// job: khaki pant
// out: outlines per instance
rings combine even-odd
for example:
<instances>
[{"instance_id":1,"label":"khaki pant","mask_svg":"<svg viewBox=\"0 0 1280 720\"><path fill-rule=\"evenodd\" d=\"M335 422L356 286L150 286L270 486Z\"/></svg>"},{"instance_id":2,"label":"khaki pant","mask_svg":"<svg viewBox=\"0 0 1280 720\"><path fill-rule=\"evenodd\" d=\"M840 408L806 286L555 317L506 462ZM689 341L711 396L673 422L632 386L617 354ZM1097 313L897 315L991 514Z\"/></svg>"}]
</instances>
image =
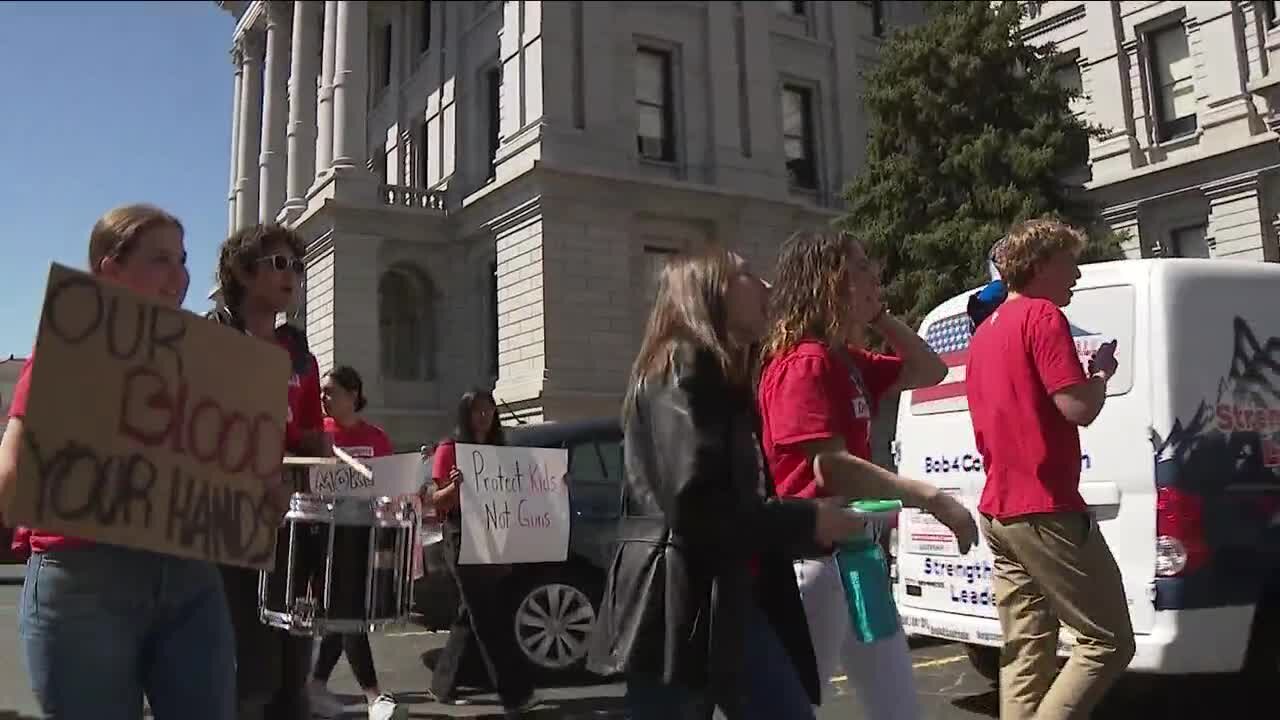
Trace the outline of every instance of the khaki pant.
<instances>
[{"instance_id":1,"label":"khaki pant","mask_svg":"<svg viewBox=\"0 0 1280 720\"><path fill-rule=\"evenodd\" d=\"M1135 648L1132 627L1118 565L1090 513L1055 513L1000 520L983 516L980 523L994 558L993 587L1004 641L1001 654L1000 687L1000 720L1084 720L1131 661ZM1072 630L1078 640L1061 673L1057 672L1056 653L1060 623Z\"/></svg>"}]
</instances>

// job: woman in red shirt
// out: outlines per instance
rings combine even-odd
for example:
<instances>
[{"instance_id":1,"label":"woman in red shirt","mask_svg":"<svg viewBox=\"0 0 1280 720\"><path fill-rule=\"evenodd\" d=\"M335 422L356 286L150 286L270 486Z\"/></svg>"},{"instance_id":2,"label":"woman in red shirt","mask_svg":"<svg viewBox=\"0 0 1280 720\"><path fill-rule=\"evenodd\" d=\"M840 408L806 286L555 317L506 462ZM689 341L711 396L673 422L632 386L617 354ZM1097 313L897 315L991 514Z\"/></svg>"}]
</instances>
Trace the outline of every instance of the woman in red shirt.
<instances>
[{"instance_id":1,"label":"woman in red shirt","mask_svg":"<svg viewBox=\"0 0 1280 720\"><path fill-rule=\"evenodd\" d=\"M496 404L491 392L474 388L463 395L459 403L454 436L441 442L434 452L432 478L435 487L431 502L442 519L443 539L448 566L458 585L461 595L457 617L451 627L448 641L434 668L430 693L442 704L460 704L457 695L458 673L468 649L477 649L505 707L510 711L528 710L538 703L532 685L522 667L509 633L503 632L511 620L503 615L499 589L500 580L509 570L509 566L487 565L459 565L458 560L461 548L462 522L460 507L460 484L463 477L456 463L456 443L505 445L502 427L496 416Z\"/></svg>"},{"instance_id":2,"label":"woman in red shirt","mask_svg":"<svg viewBox=\"0 0 1280 720\"><path fill-rule=\"evenodd\" d=\"M295 232L279 225L258 225L240 230L227 239L220 248L217 275L225 305L212 313L210 318L244 333L277 344L289 353L293 372L288 384L285 452L302 456L331 456L333 447L324 431L318 366L315 357L309 352L304 332L288 324L277 325L277 316L292 308L301 289L304 243ZM297 636L262 623L259 617L258 570L222 566L223 582L236 635L236 668L238 713L240 720L311 720L307 689L312 666L312 639Z\"/></svg>"},{"instance_id":3,"label":"woman in red shirt","mask_svg":"<svg viewBox=\"0 0 1280 720\"><path fill-rule=\"evenodd\" d=\"M156 719L230 720L234 715L234 638L217 568L209 563L72 538L37 528L17 528L14 549L29 556L18 615L24 662L43 714L50 717L140 720L145 696ZM183 227L175 217L150 205L133 205L113 209L96 222L89 239L89 269L98 279L124 286L161 304L180 308L189 286ZM16 478L34 355L20 374L0 450L0 495Z\"/></svg>"},{"instance_id":4,"label":"woman in red shirt","mask_svg":"<svg viewBox=\"0 0 1280 720\"><path fill-rule=\"evenodd\" d=\"M878 270L855 239L843 232L797 232L782 246L773 291L771 329L764 348L764 364L758 390L764 449L780 497L818 497L841 492L829 472L820 483L813 464L821 456L823 470L837 466L840 474L861 476L861 486L876 488L872 497L899 497L912 506L925 507L956 532L964 549L977 536L973 518L954 500L930 485L882 471L871 463L870 425L882 399L907 389L937 384L946 376L946 366L918 335L888 312L882 302ZM920 716L907 641L902 633L871 644L859 643L852 634L839 571L831 555L794 562L821 678L832 677L838 658L859 690L868 716L874 720L914 720ZM862 348L867 329L873 327L888 340L896 355L882 355Z\"/></svg>"},{"instance_id":5,"label":"woman in red shirt","mask_svg":"<svg viewBox=\"0 0 1280 720\"><path fill-rule=\"evenodd\" d=\"M383 693L379 688L369 639L366 633L328 634L321 641L311 682L311 701L314 714L324 717L336 717L343 713L345 704L331 693L326 686L333 670L344 651L354 674L367 699L369 720L403 720L408 714L408 707L398 706L391 695ZM353 367L337 366L326 374L320 388L325 412L324 430L331 437L333 445L341 448L354 458L370 458L391 455L393 451L390 439L382 428L366 421L359 414L367 404L360 375ZM354 544L346 548L362 557L368 556L367 542L362 545Z\"/></svg>"}]
</instances>

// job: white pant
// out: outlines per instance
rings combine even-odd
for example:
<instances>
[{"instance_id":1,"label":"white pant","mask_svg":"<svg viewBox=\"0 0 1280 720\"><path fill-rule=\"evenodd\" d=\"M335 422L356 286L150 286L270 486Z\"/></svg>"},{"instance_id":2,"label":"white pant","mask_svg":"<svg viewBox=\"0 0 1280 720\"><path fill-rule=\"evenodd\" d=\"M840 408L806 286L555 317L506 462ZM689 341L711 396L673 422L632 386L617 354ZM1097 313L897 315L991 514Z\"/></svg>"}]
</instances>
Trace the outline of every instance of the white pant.
<instances>
[{"instance_id":1,"label":"white pant","mask_svg":"<svg viewBox=\"0 0 1280 720\"><path fill-rule=\"evenodd\" d=\"M867 645L854 637L838 566L833 557L795 561L794 566L806 614L825 697L838 660L842 660L849 682L853 684L870 720L919 720L921 712L914 683L911 659L904 632Z\"/></svg>"}]
</instances>

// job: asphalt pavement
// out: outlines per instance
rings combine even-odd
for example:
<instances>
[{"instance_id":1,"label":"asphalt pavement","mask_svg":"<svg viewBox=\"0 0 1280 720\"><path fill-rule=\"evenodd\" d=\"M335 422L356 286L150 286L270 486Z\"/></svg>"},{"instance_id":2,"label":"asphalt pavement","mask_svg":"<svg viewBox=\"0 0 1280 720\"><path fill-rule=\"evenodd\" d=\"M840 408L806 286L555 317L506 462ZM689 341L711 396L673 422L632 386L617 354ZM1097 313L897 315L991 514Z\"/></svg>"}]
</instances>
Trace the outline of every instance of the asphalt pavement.
<instances>
[{"instance_id":1,"label":"asphalt pavement","mask_svg":"<svg viewBox=\"0 0 1280 720\"><path fill-rule=\"evenodd\" d=\"M1243 699L1241 687L1231 678L1152 678L1128 677L1110 695L1093 717L1098 720L1153 718L1164 720L1228 717L1276 717L1268 698L1254 706L1255 712L1236 713L1231 710ZM423 692L431 676L422 659L444 645L448 634L423 630L411 626L399 631L374 635L372 641L380 684L410 708L410 718L501 718L501 708L494 694L476 694L468 706L446 707L430 702ZM961 646L949 643L916 643L912 651L917 691L927 720L964 720L998 717L998 697L994 686L972 668ZM0 719L39 716L22 664L15 617L21 586L21 566L0 566L0 659ZM623 688L620 684L589 677L570 686L539 688L545 705L528 716L533 720L602 720L626 717L622 703ZM833 693L818 712L819 720L867 720L846 677L833 678ZM364 718L364 700L345 660L339 662L329 688L349 703L344 719Z\"/></svg>"}]
</instances>

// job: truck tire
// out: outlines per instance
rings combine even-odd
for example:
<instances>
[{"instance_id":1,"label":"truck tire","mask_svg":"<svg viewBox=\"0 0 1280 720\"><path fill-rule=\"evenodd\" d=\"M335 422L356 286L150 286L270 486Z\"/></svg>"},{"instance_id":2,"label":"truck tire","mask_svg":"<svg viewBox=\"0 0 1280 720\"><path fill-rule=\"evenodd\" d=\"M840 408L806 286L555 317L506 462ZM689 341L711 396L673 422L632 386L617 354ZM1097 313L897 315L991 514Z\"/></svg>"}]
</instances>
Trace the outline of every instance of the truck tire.
<instances>
[{"instance_id":1,"label":"truck tire","mask_svg":"<svg viewBox=\"0 0 1280 720\"><path fill-rule=\"evenodd\" d=\"M969 659L975 670L984 678L994 683L999 683L1000 657L1000 648L971 644L966 644L965 648Z\"/></svg>"}]
</instances>

